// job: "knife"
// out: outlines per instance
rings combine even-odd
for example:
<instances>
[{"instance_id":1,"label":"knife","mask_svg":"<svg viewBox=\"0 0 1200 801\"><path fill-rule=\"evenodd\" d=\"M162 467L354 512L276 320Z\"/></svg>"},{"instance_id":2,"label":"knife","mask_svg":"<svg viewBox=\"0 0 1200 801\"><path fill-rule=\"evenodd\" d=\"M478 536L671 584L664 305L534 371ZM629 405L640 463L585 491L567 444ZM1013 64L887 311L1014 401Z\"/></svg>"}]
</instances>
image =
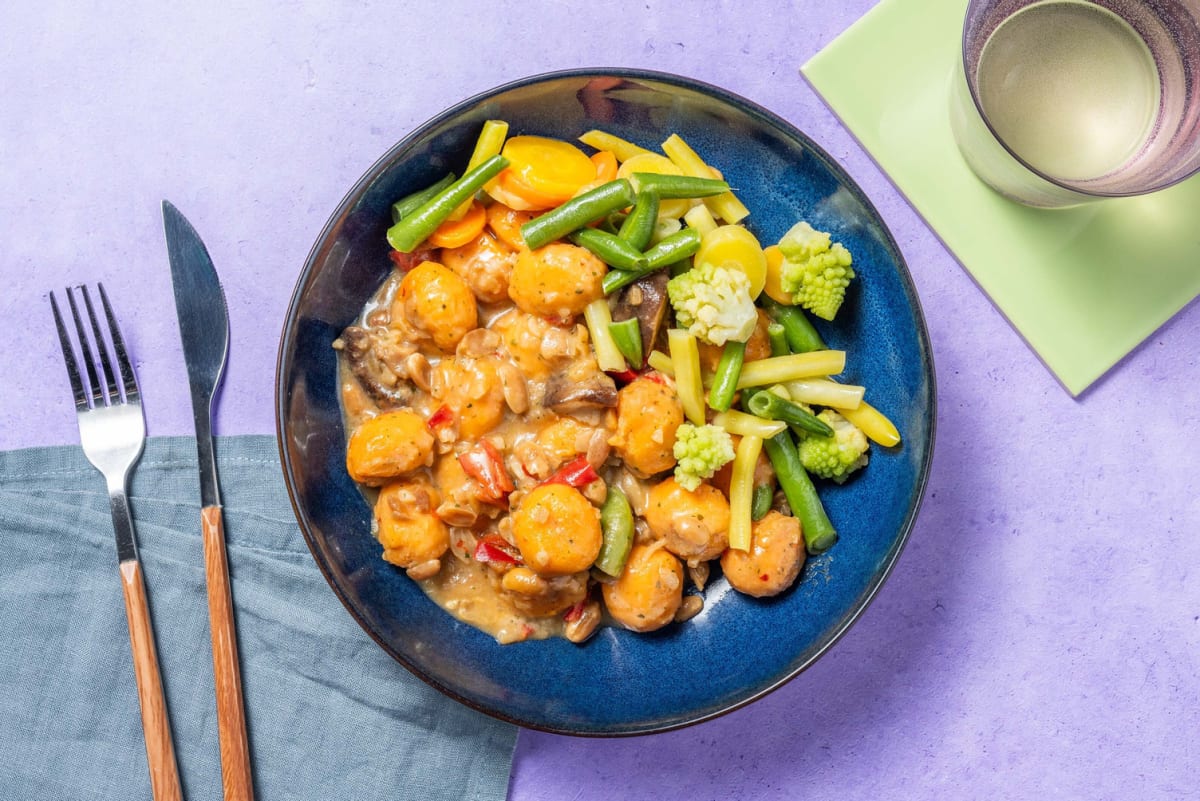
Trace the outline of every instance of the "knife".
<instances>
[{"instance_id":1,"label":"knife","mask_svg":"<svg viewBox=\"0 0 1200 801\"><path fill-rule=\"evenodd\" d=\"M212 433L212 401L220 383L228 350L229 330L226 300L210 257L200 237L185 217L166 199L162 204L166 240L178 319L189 381L199 459L202 533L211 636L218 731L224 798L228 801L252 801L253 790L221 502Z\"/></svg>"}]
</instances>

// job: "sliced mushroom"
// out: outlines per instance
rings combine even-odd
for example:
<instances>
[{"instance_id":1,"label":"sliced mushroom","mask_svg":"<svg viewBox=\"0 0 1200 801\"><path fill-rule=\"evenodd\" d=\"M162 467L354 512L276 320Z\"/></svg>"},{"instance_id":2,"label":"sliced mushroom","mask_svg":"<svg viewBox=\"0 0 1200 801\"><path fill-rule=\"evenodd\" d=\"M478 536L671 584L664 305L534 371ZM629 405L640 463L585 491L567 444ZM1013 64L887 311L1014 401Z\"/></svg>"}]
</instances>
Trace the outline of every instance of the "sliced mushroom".
<instances>
[{"instance_id":1,"label":"sliced mushroom","mask_svg":"<svg viewBox=\"0 0 1200 801\"><path fill-rule=\"evenodd\" d=\"M638 280L626 287L619 295L612 309L612 317L615 322L637 318L643 346L643 358L647 358L654 347L665 318L668 304L667 284L670 276L663 270Z\"/></svg>"},{"instance_id":2,"label":"sliced mushroom","mask_svg":"<svg viewBox=\"0 0 1200 801\"><path fill-rule=\"evenodd\" d=\"M611 408L616 406L618 398L615 383L610 377L602 373L595 373L586 379L576 382L562 374L555 375L548 379L542 405L561 414L568 414L574 411L591 408Z\"/></svg>"},{"instance_id":3,"label":"sliced mushroom","mask_svg":"<svg viewBox=\"0 0 1200 801\"><path fill-rule=\"evenodd\" d=\"M703 610L703 596L692 594L685 595L674 617L675 622L685 622L693 618Z\"/></svg>"},{"instance_id":4,"label":"sliced mushroom","mask_svg":"<svg viewBox=\"0 0 1200 801\"><path fill-rule=\"evenodd\" d=\"M410 383L395 372L379 355L375 347L375 338L371 330L357 326L350 326L344 330L340 338L349 366L369 395L383 408L407 405L411 400L413 389Z\"/></svg>"},{"instance_id":5,"label":"sliced mushroom","mask_svg":"<svg viewBox=\"0 0 1200 801\"><path fill-rule=\"evenodd\" d=\"M589 600L582 604L578 613L565 623L564 630L564 635L570 642L578 644L587 640L595 633L602 619L600 604L593 600Z\"/></svg>"}]
</instances>

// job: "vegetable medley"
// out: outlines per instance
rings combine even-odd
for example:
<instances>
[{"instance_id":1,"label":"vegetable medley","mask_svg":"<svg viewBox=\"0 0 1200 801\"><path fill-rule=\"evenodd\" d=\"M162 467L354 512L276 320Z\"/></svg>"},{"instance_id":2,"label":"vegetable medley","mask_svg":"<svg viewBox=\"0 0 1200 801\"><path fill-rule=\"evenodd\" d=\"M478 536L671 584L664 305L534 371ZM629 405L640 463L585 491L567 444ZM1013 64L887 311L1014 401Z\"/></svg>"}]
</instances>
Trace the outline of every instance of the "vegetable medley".
<instances>
[{"instance_id":1,"label":"vegetable medley","mask_svg":"<svg viewBox=\"0 0 1200 801\"><path fill-rule=\"evenodd\" d=\"M831 379L845 369L846 352L828 349L809 316L833 320L855 275L849 250L803 220L765 248L746 221L750 213L718 172L674 134L655 152L602 131L588 131L578 144L534 135L510 135L506 122L485 123L462 176L451 175L396 203L388 231L394 274L337 341L348 429L347 470L374 500L374 531L387 561L403 569L444 610L506 642L556 635L581 643L605 623L645 633L699 613L714 560L733 589L758 598L782 593L798 579L807 556L832 548L838 537L813 483L845 481L867 464L870 445L897 446L897 428L863 399L865 389Z\"/></svg>"}]
</instances>

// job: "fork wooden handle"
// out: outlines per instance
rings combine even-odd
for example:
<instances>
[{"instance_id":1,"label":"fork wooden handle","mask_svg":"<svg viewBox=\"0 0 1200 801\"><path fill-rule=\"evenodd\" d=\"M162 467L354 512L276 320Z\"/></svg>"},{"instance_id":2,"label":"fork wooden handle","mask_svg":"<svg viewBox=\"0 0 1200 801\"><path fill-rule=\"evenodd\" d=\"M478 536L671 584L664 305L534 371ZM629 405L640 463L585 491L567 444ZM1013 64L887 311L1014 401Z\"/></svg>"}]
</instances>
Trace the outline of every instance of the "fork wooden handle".
<instances>
[{"instance_id":1,"label":"fork wooden handle","mask_svg":"<svg viewBox=\"0 0 1200 801\"><path fill-rule=\"evenodd\" d=\"M181 801L182 793L151 621L145 586L140 563L136 560L126 560L119 564L129 629L132 654L142 720L152 794L154 801Z\"/></svg>"},{"instance_id":2,"label":"fork wooden handle","mask_svg":"<svg viewBox=\"0 0 1200 801\"><path fill-rule=\"evenodd\" d=\"M221 506L202 507L202 530L213 659L217 717L223 789L225 801L253 801L252 778L241 682L236 634Z\"/></svg>"}]
</instances>

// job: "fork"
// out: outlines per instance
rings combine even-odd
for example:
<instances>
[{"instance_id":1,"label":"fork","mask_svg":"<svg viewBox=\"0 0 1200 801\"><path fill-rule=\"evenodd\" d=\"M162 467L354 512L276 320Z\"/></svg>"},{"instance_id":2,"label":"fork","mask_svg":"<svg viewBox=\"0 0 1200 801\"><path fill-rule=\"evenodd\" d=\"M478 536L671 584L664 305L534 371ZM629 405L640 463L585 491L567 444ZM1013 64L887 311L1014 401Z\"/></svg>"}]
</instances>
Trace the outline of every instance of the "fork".
<instances>
[{"instance_id":1,"label":"fork","mask_svg":"<svg viewBox=\"0 0 1200 801\"><path fill-rule=\"evenodd\" d=\"M102 284L96 283L106 319L112 359L86 285L65 290L84 368L80 370L70 335L53 292L49 296L67 370L73 390L82 447L87 459L106 478L124 597L153 798L157 801L182 799L182 793L147 598L126 489L131 470L144 449L145 421L136 379L116 319ZM91 344L75 296L80 295L91 328ZM113 358L118 372L114 373Z\"/></svg>"}]
</instances>

